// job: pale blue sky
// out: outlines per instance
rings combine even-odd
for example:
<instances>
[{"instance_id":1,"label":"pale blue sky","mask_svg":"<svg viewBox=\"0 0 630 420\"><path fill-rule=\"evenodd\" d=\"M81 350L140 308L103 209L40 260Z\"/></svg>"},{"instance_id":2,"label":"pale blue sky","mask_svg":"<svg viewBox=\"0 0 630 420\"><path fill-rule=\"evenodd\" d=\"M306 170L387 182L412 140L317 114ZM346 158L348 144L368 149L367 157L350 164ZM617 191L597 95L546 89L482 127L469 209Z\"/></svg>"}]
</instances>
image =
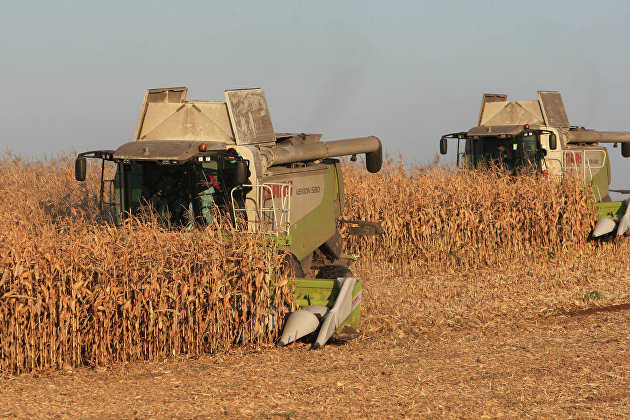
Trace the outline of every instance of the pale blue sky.
<instances>
[{"instance_id":1,"label":"pale blue sky","mask_svg":"<svg viewBox=\"0 0 630 420\"><path fill-rule=\"evenodd\" d=\"M424 163L434 158L440 134L468 129L475 124L482 92L507 93L510 99L535 99L537 90L557 90L562 92L570 123L600 130L630 130L630 2L614 1L235 1L225 2L204 1L0 1L0 77L4 99L0 104L3 147L25 157L51 156L55 153L114 147L132 139L145 88L188 86L190 99L222 100L225 88L264 87L276 131L321 132L327 140L377 134L391 156L403 155L406 161ZM630 160L620 158L620 149L613 149L613 186L630 188Z\"/></svg>"}]
</instances>

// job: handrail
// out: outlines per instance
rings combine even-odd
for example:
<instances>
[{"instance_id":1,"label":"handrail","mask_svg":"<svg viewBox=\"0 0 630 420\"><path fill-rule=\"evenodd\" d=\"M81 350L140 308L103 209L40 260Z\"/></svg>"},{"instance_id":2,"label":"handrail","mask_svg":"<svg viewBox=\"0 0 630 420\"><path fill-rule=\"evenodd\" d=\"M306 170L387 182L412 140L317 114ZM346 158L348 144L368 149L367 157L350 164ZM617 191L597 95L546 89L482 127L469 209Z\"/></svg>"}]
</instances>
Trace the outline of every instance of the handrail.
<instances>
[{"instance_id":1,"label":"handrail","mask_svg":"<svg viewBox=\"0 0 630 420\"><path fill-rule=\"evenodd\" d=\"M291 189L292 185L289 183L268 183L264 184L243 184L232 189L230 193L232 203L232 207L234 214L241 213L245 216L248 222L248 228L253 232L263 231L270 234L277 235L283 233L288 235L290 226L290 205ZM235 192L241 190L246 187L251 188L254 193L253 197L254 205L253 209L247 207L247 203L251 202L252 198L250 194L245 198L244 207L238 207L235 197ZM280 208L276 208L276 200L280 199ZM253 215L253 219L248 217Z\"/></svg>"},{"instance_id":2,"label":"handrail","mask_svg":"<svg viewBox=\"0 0 630 420\"><path fill-rule=\"evenodd\" d=\"M575 173L581 172L582 177L587 181L591 181L594 175L592 170L601 169L605 167L606 152L603 150L565 150L563 153L562 177L569 171L575 171ZM595 166L591 165L590 159L587 158L586 152L598 152L602 155L601 164ZM599 202L602 200L601 192L598 186L592 184L594 199Z\"/></svg>"}]
</instances>

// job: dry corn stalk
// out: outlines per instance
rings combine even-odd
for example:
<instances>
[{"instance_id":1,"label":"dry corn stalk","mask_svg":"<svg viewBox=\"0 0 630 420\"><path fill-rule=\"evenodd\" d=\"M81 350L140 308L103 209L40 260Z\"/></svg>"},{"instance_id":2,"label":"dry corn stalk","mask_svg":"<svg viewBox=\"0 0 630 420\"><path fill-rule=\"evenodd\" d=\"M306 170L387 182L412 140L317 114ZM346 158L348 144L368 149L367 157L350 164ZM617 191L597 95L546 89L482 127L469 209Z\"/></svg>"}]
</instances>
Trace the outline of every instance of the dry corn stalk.
<instances>
[{"instance_id":1,"label":"dry corn stalk","mask_svg":"<svg viewBox=\"0 0 630 420\"><path fill-rule=\"evenodd\" d=\"M380 221L386 231L382 237L347 237L350 249L368 259L419 265L432 269L439 269L490 266L522 256L553 254L565 249L584 245L596 216L593 206L590 190L582 187L579 179L546 178L541 176L511 176L505 172L493 170L448 169L438 166L407 169L402 162L397 163L387 162L381 172L372 175L351 164L344 165L346 200L345 219Z\"/></svg>"},{"instance_id":2,"label":"dry corn stalk","mask_svg":"<svg viewBox=\"0 0 630 420\"><path fill-rule=\"evenodd\" d=\"M263 238L220 229L203 232L175 232L162 229L155 220L131 220L120 229L105 225L92 216L97 214L95 179L90 179L92 189L73 182L71 160L63 159L46 163L27 162L11 156L0 163L0 187L3 197L0 211L0 372L19 373L41 368L86 365L99 365L143 359L152 360L183 353L192 355L223 350L233 345L257 345L274 342L285 312L291 303L291 291L288 285L279 286L285 278L279 262L283 256Z\"/></svg>"}]
</instances>

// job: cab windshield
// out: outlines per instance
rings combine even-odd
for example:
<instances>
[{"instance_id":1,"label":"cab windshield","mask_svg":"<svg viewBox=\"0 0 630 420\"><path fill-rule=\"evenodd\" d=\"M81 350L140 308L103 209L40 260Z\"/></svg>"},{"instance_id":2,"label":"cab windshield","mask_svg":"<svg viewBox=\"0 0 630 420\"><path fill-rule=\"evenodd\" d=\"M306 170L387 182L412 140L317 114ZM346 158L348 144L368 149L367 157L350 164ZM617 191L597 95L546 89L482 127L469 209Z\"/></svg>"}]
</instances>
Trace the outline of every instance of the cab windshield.
<instances>
[{"instance_id":1,"label":"cab windshield","mask_svg":"<svg viewBox=\"0 0 630 420\"><path fill-rule=\"evenodd\" d=\"M156 212L161 224L168 227L184 227L191 228L196 225L213 225L218 211L233 219L230 192L236 187L234 162L221 156L214 156L201 162L196 161L179 164L164 165L154 162L145 162L120 164L116 175L115 186L116 202L123 217L130 215L138 215L149 208Z\"/></svg>"},{"instance_id":2,"label":"cab windshield","mask_svg":"<svg viewBox=\"0 0 630 420\"><path fill-rule=\"evenodd\" d=\"M469 166L473 167L494 165L504 168L509 171L515 170L520 171L524 170L530 171L541 167L541 161L542 157L538 134L532 133L524 133L519 135L511 137L503 137L483 136L475 139L471 138L466 139L465 154L465 159Z\"/></svg>"}]
</instances>

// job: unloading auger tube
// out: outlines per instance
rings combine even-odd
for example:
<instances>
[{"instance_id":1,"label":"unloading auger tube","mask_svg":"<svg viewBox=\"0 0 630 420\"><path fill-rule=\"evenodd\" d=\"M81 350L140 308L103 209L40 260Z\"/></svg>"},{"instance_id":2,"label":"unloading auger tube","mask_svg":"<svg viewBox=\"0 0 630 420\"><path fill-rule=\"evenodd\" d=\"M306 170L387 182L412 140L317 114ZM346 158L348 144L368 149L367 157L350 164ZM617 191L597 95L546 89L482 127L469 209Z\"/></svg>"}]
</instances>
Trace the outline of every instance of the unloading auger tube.
<instances>
[{"instance_id":1,"label":"unloading auger tube","mask_svg":"<svg viewBox=\"0 0 630 420\"><path fill-rule=\"evenodd\" d=\"M266 159L266 166L272 166L290 163L318 160L333 157L361 154L366 153L366 167L369 172L374 173L378 172L382 166L382 148L380 140L374 136L322 142L291 146L277 146L262 153L264 159Z\"/></svg>"},{"instance_id":2,"label":"unloading auger tube","mask_svg":"<svg viewBox=\"0 0 630 420\"><path fill-rule=\"evenodd\" d=\"M567 143L571 144L586 143L622 143L622 157L630 157L630 132L624 131L619 132L607 131L600 131L588 129L579 129L575 130L570 130L568 133Z\"/></svg>"}]
</instances>

